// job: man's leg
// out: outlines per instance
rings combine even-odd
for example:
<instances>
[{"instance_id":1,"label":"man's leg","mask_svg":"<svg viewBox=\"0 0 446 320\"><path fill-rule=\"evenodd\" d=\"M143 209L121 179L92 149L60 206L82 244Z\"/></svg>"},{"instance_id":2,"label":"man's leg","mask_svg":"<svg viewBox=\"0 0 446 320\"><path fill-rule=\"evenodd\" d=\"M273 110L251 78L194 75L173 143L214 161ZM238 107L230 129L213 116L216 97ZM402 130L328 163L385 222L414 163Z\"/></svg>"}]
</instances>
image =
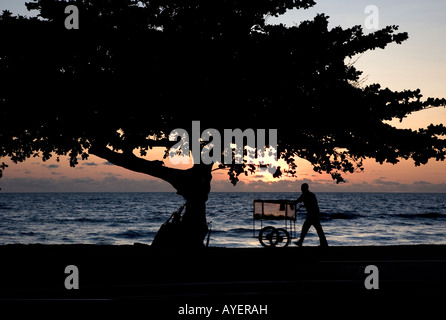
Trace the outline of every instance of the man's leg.
<instances>
[{"instance_id":1,"label":"man's leg","mask_svg":"<svg viewBox=\"0 0 446 320\"><path fill-rule=\"evenodd\" d=\"M308 219L306 219L302 227L300 238L296 243L298 246L302 246L304 239L308 231L312 224Z\"/></svg>"},{"instance_id":2,"label":"man's leg","mask_svg":"<svg viewBox=\"0 0 446 320\"><path fill-rule=\"evenodd\" d=\"M320 245L323 246L328 246L328 242L327 241L323 230L319 220L315 220L317 221L313 221L312 223L316 230L320 240Z\"/></svg>"}]
</instances>

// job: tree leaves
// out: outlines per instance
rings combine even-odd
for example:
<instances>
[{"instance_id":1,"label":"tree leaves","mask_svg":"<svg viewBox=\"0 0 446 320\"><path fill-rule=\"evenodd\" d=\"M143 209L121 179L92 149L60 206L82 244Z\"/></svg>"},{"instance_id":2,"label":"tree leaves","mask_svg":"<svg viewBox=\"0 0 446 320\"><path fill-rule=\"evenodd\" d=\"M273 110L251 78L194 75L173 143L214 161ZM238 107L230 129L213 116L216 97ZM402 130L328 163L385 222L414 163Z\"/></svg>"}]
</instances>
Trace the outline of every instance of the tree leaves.
<instances>
[{"instance_id":1,"label":"tree leaves","mask_svg":"<svg viewBox=\"0 0 446 320\"><path fill-rule=\"evenodd\" d=\"M18 163L38 154L45 161L53 155L68 155L71 167L77 165L79 158L86 159L93 144L108 147L117 152L127 152L138 149L143 156L150 147L161 146L168 148L172 145L166 138L173 129L182 128L191 133L191 121L200 120L203 128L214 128L222 133L225 128L278 129L278 154L289 166L278 170L276 176L297 174L294 158L300 157L309 161L318 173L327 172L337 182L342 182L344 174L363 170L364 158L373 158L380 162L396 163L402 158L412 158L417 165L426 163L430 159L443 160L446 154L444 126L432 126L417 131L396 129L383 122L395 118L402 119L411 113L429 108L446 106L446 99L430 98L424 99L420 90L393 91L376 84L365 86L360 85L361 71L346 59L371 50L382 49L391 43L401 43L408 38L407 32L398 33L398 26L390 26L366 35L360 26L328 29L328 17L322 14L293 27L265 24L265 16L278 15L292 8L307 8L315 4L312 0L251 0L247 1L201 0L176 1L86 0L74 2L79 6L81 23L79 30L65 30L63 22L66 16L63 9L69 3L52 0L37 0L27 4L30 9L40 10L40 18L15 17L5 11L0 17L0 29L3 38L0 50L0 122L0 155ZM231 183L236 184L241 174L251 174L260 167L244 163L224 165Z\"/></svg>"}]
</instances>

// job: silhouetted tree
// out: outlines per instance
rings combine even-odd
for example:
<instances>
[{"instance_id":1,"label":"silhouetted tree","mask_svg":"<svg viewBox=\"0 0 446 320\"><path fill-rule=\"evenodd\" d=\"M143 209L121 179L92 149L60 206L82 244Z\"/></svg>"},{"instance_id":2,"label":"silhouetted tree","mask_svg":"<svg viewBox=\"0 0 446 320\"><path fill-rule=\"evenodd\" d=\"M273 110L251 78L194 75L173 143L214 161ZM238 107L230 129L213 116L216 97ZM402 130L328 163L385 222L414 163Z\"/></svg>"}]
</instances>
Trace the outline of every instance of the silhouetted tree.
<instances>
[{"instance_id":1,"label":"silhouetted tree","mask_svg":"<svg viewBox=\"0 0 446 320\"><path fill-rule=\"evenodd\" d=\"M425 164L429 159L444 160L446 150L445 141L440 138L446 131L442 125L416 130L396 129L383 121L398 118L402 119L412 112L431 107L445 106L445 99L423 99L419 90L393 91L376 84L365 86L358 85L362 73L345 59L367 51L385 47L391 43L400 43L408 38L407 33L398 33L395 25L366 35L360 26L344 29L340 27L328 28L328 17L321 15L292 27L266 24L266 17L280 15L293 8L306 9L316 4L311 0L252 0L238 1L216 0L79 0L75 1L35 0L27 4L28 9L40 12L37 18L13 16L5 10L0 17L1 44L0 49L0 156L16 163L37 156L47 161L51 156L68 155L72 166L94 154L116 165L162 179L170 183L188 202L181 226L182 245L201 246L207 229L205 204L210 190L212 166L196 162L191 169L182 170L164 166L162 161L149 161L142 158L151 147L171 148L172 142L166 138L173 128L190 129L192 120L200 120L202 127L222 130L226 128L278 128L278 154L290 164L284 172L295 175L294 157L300 157L311 162L316 172L327 172L338 182L343 181L342 174L362 169L362 159L373 158L380 162L397 163L400 158L412 158L416 165ZM79 10L79 30L67 30L63 24L67 16L63 11L68 4L75 4ZM229 178L235 185L240 174L256 171L254 165L220 165L228 170Z\"/></svg>"}]
</instances>

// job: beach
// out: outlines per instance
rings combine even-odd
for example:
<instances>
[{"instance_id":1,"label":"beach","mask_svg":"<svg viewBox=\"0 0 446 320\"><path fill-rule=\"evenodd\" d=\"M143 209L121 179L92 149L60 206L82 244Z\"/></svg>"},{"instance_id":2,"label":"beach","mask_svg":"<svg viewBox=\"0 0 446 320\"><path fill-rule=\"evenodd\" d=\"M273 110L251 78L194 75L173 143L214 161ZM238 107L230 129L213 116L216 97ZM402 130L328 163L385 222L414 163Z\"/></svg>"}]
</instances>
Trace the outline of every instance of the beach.
<instances>
[{"instance_id":1,"label":"beach","mask_svg":"<svg viewBox=\"0 0 446 320\"><path fill-rule=\"evenodd\" d=\"M104 311L112 315L123 311L123 318L141 317L149 319L219 318L226 319L272 319L310 317L380 317L392 315L399 318L442 313L446 295L445 194L367 193L318 193L322 224L330 245L327 249L317 247L319 242L314 230L310 230L303 247L299 248L293 244L286 248L262 248L257 237L262 225L252 219L253 199L294 199L297 193L210 193L208 207L208 220L212 221L209 247L198 250L158 250L149 246L161 224L182 204L182 198L170 193L24 193L0 194L0 221L3 225L0 246L0 308L10 307L12 312L29 312L30 316L54 314L60 320L60 314L77 313L80 318L104 319ZM296 223L298 232L303 222L304 216L299 212ZM268 225L282 227L282 221L267 221ZM96 309L96 318L90 314Z\"/></svg>"},{"instance_id":2,"label":"beach","mask_svg":"<svg viewBox=\"0 0 446 320\"><path fill-rule=\"evenodd\" d=\"M160 312L171 318L192 316L183 312L204 312L197 316L209 318L245 316L275 319L279 316L290 315L306 311L328 313L346 312L364 308L370 312L381 310L398 313L425 312L441 305L432 302L446 298L446 246L439 245L384 246L318 247L258 248L204 248L200 250L181 250L161 251L146 245L136 243L132 245L113 246L109 245L5 245L0 247L2 283L0 291L1 304L52 303L87 303L91 305L135 303L152 312ZM76 266L77 278L73 280L73 272L67 266ZM213 308L212 314L204 314L205 307ZM67 280L69 285L77 282L78 288L67 288ZM268 314L258 314L262 309L265 313L265 305ZM229 313L221 314L225 310Z\"/></svg>"}]
</instances>

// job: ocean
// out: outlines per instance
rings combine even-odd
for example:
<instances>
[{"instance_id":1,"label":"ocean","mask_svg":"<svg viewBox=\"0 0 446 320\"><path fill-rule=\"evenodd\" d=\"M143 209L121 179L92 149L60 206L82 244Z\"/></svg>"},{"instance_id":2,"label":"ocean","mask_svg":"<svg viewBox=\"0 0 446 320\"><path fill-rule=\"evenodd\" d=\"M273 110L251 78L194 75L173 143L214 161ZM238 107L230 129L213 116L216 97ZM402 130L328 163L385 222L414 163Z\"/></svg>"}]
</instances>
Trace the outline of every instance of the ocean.
<instances>
[{"instance_id":1,"label":"ocean","mask_svg":"<svg viewBox=\"0 0 446 320\"><path fill-rule=\"evenodd\" d=\"M139 243L150 244L159 228L168 217L184 203L183 198L173 193L0 193L0 244L111 244L115 245ZM341 246L431 244L446 244L446 194L422 193L316 193L321 211L321 223L330 245ZM253 199L284 199L293 200L299 197L299 193L211 193L207 205L207 213L208 221L212 221L209 246L220 247L261 247L256 237L260 229L260 222L257 220L253 231ZM304 246L314 246L320 244L315 230L311 228L304 242ZM300 209L296 223L298 234L305 217L305 209ZM262 226L271 225L284 226L281 221L264 221Z\"/></svg>"}]
</instances>

